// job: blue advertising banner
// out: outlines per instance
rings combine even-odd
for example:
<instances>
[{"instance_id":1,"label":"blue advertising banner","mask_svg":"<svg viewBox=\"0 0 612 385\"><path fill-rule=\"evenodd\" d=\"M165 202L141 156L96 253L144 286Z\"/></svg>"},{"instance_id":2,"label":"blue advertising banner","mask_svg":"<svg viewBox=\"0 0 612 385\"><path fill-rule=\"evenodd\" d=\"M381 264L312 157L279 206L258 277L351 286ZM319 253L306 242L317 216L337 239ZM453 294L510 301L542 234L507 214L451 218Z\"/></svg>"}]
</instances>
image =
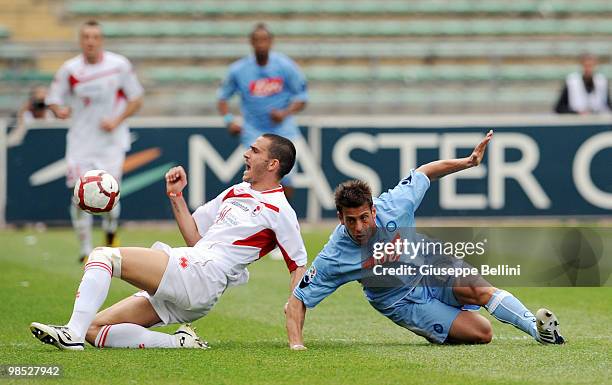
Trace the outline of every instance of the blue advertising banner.
<instances>
[{"instance_id":1,"label":"blue advertising banner","mask_svg":"<svg viewBox=\"0 0 612 385\"><path fill-rule=\"evenodd\" d=\"M312 220L334 217L333 190L338 183L351 178L360 178L369 182L376 195L393 187L414 167L432 160L467 156L490 127L496 132L480 167L447 176L432 184L418 211L419 216L470 217L493 216L563 216L610 215L612 211L612 127L608 122L570 123L558 119L545 124L500 122L493 118L486 122L449 124L432 120L420 125L409 120L381 124L354 117L346 122L337 119L302 121L304 138L296 142L299 157L297 171L293 178L296 194L292 202L299 216ZM230 185L239 181L243 170L242 149L237 138L231 136L213 119L167 119L135 119L132 124L132 148L126 160L121 188L122 218L129 220L172 219L172 214L165 195L164 173L171 167L180 164L187 168L189 183L185 195L192 210ZM22 142L7 149L6 222L42 221L67 221L70 193L64 179L66 167L64 155L66 129L60 126L30 128Z\"/></svg>"}]
</instances>

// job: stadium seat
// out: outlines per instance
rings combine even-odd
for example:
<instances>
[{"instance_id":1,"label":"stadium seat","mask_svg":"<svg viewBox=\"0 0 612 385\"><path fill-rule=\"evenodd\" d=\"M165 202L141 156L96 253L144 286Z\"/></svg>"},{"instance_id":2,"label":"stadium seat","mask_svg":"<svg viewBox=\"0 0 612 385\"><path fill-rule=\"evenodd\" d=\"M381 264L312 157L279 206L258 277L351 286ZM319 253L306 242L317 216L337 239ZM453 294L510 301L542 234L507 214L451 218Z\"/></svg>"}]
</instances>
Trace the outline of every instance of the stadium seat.
<instances>
[{"instance_id":1,"label":"stadium seat","mask_svg":"<svg viewBox=\"0 0 612 385\"><path fill-rule=\"evenodd\" d=\"M6 39L10 37L10 31L5 26L1 25L0 26L0 39Z\"/></svg>"},{"instance_id":2,"label":"stadium seat","mask_svg":"<svg viewBox=\"0 0 612 385\"><path fill-rule=\"evenodd\" d=\"M15 44L3 43L0 47L0 59L11 60L25 60L34 58L34 50L26 45L22 44Z\"/></svg>"},{"instance_id":3,"label":"stadium seat","mask_svg":"<svg viewBox=\"0 0 612 385\"><path fill-rule=\"evenodd\" d=\"M0 81L5 82L16 82L20 83L29 82L49 82L54 78L52 73L41 72L34 70L17 71L11 70L7 70L5 71L0 71Z\"/></svg>"}]
</instances>

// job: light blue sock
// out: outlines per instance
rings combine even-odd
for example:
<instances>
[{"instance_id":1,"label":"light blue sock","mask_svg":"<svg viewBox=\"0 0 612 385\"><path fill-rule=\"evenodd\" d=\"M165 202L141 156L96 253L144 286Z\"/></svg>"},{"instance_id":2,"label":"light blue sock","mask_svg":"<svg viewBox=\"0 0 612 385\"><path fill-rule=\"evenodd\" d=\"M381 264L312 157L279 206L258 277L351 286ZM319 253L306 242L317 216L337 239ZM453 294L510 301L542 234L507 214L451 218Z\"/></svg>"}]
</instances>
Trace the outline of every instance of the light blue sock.
<instances>
[{"instance_id":1,"label":"light blue sock","mask_svg":"<svg viewBox=\"0 0 612 385\"><path fill-rule=\"evenodd\" d=\"M502 322L511 324L517 328L537 339L536 324L536 318L519 300L510 293L504 290L497 290L485 306L489 313Z\"/></svg>"}]
</instances>

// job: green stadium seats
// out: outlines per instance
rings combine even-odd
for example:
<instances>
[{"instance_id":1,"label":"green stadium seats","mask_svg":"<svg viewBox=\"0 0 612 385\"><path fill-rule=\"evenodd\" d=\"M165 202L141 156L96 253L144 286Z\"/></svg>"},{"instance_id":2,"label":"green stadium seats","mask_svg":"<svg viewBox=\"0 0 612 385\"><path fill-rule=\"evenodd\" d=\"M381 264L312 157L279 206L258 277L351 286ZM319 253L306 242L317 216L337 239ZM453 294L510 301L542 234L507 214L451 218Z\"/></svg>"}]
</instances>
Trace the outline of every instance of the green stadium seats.
<instances>
[{"instance_id":1,"label":"green stadium seats","mask_svg":"<svg viewBox=\"0 0 612 385\"><path fill-rule=\"evenodd\" d=\"M608 20L545 20L503 19L501 20L443 20L434 22L430 20L406 21L388 21L375 23L353 20L342 22L325 20L321 21L280 21L273 23L272 30L279 36L310 36L333 37L362 36L479 36L572 35L576 36L612 35L612 23ZM131 21L127 22L104 22L105 35L109 37L241 37L248 35L253 23L238 21L209 22L205 21L156 21L152 22Z\"/></svg>"},{"instance_id":2,"label":"green stadium seats","mask_svg":"<svg viewBox=\"0 0 612 385\"><path fill-rule=\"evenodd\" d=\"M52 73L41 72L34 70L16 71L18 70L6 70L4 71L0 71L0 81L5 82L19 83L32 82L36 82L47 83L52 81L54 74Z\"/></svg>"},{"instance_id":3,"label":"green stadium seats","mask_svg":"<svg viewBox=\"0 0 612 385\"><path fill-rule=\"evenodd\" d=\"M357 42L353 41L308 43L301 42L277 41L275 49L297 59L328 58L332 59L351 58L453 58L534 57L576 57L583 52L612 52L612 40L566 41L539 41L531 39L528 41L495 41L491 40L416 42L391 42L377 41ZM247 42L202 43L185 42L180 44L162 42L148 43L143 42L133 43L118 43L110 41L108 48L134 59L235 59L251 53Z\"/></svg>"},{"instance_id":4,"label":"green stadium seats","mask_svg":"<svg viewBox=\"0 0 612 385\"><path fill-rule=\"evenodd\" d=\"M545 81L562 81L568 73L578 70L576 66L528 65L513 65L501 66L448 65L444 66L381 66L377 67L355 66L310 66L303 68L308 81L352 83L384 82L407 83L430 82L458 83L473 81L487 82L492 81L518 82ZM160 67L144 70L143 75L146 79L163 84L186 83L218 84L227 72L227 67L180 67ZM599 66L599 70L612 79L612 65Z\"/></svg>"},{"instance_id":5,"label":"green stadium seats","mask_svg":"<svg viewBox=\"0 0 612 385\"><path fill-rule=\"evenodd\" d=\"M0 39L6 39L10 37L10 31L5 26L1 25L0 26Z\"/></svg>"},{"instance_id":6,"label":"green stadium seats","mask_svg":"<svg viewBox=\"0 0 612 385\"><path fill-rule=\"evenodd\" d=\"M34 50L31 48L23 44L0 44L0 59L11 60L25 60L34 58Z\"/></svg>"},{"instance_id":7,"label":"green stadium seats","mask_svg":"<svg viewBox=\"0 0 612 385\"><path fill-rule=\"evenodd\" d=\"M102 15L106 14L123 15L161 15L165 14L176 15L242 15L265 14L277 15L298 14L304 15L323 14L341 15L348 14L366 15L381 14L409 15L414 14L455 14L459 15L480 14L522 14L529 15L552 14L592 14L612 12L612 3L599 0L570 1L566 0L538 1L477 1L469 0L447 1L421 1L389 0L380 1L364 0L352 1L348 0L314 1L296 0L298 1L270 0L255 1L251 0L234 1L174 1L170 2L152 1L73 1L67 6L68 12L79 15Z\"/></svg>"}]
</instances>

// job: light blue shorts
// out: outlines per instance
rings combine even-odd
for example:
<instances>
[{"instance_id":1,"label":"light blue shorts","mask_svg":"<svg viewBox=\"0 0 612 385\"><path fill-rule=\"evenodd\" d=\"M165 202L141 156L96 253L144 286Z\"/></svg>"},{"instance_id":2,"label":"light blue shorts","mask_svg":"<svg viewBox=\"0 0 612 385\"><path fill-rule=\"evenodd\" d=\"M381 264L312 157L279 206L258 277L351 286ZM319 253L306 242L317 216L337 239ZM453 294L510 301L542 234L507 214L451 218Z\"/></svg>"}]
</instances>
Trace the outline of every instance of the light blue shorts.
<instances>
[{"instance_id":1,"label":"light blue shorts","mask_svg":"<svg viewBox=\"0 0 612 385\"><path fill-rule=\"evenodd\" d=\"M425 277L410 293L390 307L383 309L377 308L375 303L370 303L374 308L398 325L407 329L425 338L431 342L441 344L446 341L451 325L462 310L462 306L455 297L452 288L452 281L445 285L427 285Z\"/></svg>"}]
</instances>

